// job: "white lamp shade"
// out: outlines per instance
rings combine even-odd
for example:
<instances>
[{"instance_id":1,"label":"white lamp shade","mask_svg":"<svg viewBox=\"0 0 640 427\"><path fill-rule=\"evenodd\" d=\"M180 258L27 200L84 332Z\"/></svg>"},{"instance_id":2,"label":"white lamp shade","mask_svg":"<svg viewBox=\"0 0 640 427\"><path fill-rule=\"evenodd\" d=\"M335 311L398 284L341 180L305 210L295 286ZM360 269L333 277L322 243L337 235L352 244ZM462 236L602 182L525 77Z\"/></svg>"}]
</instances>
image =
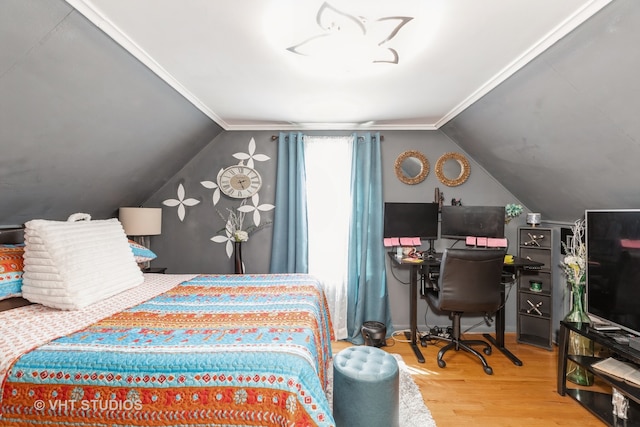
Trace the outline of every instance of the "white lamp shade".
<instances>
[{"instance_id":1,"label":"white lamp shade","mask_svg":"<svg viewBox=\"0 0 640 427\"><path fill-rule=\"evenodd\" d=\"M148 236L161 234L161 230L162 208L122 207L121 207L119 210L119 219L125 231L126 235L131 236Z\"/></svg>"}]
</instances>

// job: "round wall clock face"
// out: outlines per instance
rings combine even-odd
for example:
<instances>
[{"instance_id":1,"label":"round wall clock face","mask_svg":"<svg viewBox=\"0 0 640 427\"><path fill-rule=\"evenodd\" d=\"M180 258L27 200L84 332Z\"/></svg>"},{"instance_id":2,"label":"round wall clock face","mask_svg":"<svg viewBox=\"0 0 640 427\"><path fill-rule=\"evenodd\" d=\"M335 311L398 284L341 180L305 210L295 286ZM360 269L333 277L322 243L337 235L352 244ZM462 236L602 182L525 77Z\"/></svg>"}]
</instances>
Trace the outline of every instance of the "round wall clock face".
<instances>
[{"instance_id":1,"label":"round wall clock face","mask_svg":"<svg viewBox=\"0 0 640 427\"><path fill-rule=\"evenodd\" d=\"M260 175L255 169L242 165L234 165L223 170L218 179L218 185L223 193L230 197L237 198L247 198L252 196L258 192L262 184L262 180Z\"/></svg>"}]
</instances>

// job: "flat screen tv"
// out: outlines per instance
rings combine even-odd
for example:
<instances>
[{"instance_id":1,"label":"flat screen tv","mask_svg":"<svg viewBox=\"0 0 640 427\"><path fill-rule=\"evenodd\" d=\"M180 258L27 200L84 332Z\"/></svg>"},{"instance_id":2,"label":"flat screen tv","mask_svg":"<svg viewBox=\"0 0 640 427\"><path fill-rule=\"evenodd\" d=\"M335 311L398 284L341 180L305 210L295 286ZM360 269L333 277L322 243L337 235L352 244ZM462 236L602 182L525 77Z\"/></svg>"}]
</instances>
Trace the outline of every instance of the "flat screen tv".
<instances>
[{"instance_id":1,"label":"flat screen tv","mask_svg":"<svg viewBox=\"0 0 640 427\"><path fill-rule=\"evenodd\" d=\"M586 304L588 314L607 323L611 323L640 336L640 210L586 210L585 215L585 238L587 266L587 299Z\"/></svg>"},{"instance_id":2,"label":"flat screen tv","mask_svg":"<svg viewBox=\"0 0 640 427\"><path fill-rule=\"evenodd\" d=\"M386 202L384 206L384 237L419 237L426 240L436 240L438 237L438 221L439 205L435 203Z\"/></svg>"},{"instance_id":3,"label":"flat screen tv","mask_svg":"<svg viewBox=\"0 0 640 427\"><path fill-rule=\"evenodd\" d=\"M443 206L441 213L441 227L440 234L442 238L459 239L464 239L468 236L504 238L505 214L505 210L504 206Z\"/></svg>"}]
</instances>

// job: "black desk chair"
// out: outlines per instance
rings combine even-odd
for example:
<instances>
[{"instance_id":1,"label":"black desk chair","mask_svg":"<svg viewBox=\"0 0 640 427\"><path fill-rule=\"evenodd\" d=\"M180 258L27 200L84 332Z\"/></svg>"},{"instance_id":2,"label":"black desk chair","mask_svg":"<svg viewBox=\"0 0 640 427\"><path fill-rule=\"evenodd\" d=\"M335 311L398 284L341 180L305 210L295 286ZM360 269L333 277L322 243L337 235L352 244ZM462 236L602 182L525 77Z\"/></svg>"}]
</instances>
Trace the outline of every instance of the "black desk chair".
<instances>
[{"instance_id":1,"label":"black desk chair","mask_svg":"<svg viewBox=\"0 0 640 427\"><path fill-rule=\"evenodd\" d=\"M483 352L487 355L491 354L491 345L484 340L461 340L460 335L460 318L463 313L479 313L492 314L500 308L501 302L501 279L503 268L505 249L455 249L451 248L445 250L441 261L438 282L438 290L427 291L427 299L437 310L449 312L453 322L452 334L450 338L438 336L430 336L426 339L438 339L450 342L439 351L437 358L439 367L443 368L447 365L443 358L444 354L451 349L468 351L478 357L482 363L486 374L491 375L493 371L481 353L470 346L475 345L483 346Z\"/></svg>"}]
</instances>

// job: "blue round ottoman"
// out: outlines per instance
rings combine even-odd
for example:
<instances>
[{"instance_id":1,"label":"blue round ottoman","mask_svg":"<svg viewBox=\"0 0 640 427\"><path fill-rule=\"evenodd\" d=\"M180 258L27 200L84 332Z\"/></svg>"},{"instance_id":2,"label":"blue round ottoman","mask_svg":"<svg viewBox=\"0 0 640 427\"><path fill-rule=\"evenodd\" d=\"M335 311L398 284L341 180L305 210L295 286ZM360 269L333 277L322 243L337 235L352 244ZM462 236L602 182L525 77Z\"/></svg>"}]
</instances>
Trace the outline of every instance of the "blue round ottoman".
<instances>
[{"instance_id":1,"label":"blue round ottoman","mask_svg":"<svg viewBox=\"0 0 640 427\"><path fill-rule=\"evenodd\" d=\"M337 427L399 427L399 368L396 359L385 351L375 347L365 346L354 346L342 350L333 359L333 414Z\"/></svg>"}]
</instances>

